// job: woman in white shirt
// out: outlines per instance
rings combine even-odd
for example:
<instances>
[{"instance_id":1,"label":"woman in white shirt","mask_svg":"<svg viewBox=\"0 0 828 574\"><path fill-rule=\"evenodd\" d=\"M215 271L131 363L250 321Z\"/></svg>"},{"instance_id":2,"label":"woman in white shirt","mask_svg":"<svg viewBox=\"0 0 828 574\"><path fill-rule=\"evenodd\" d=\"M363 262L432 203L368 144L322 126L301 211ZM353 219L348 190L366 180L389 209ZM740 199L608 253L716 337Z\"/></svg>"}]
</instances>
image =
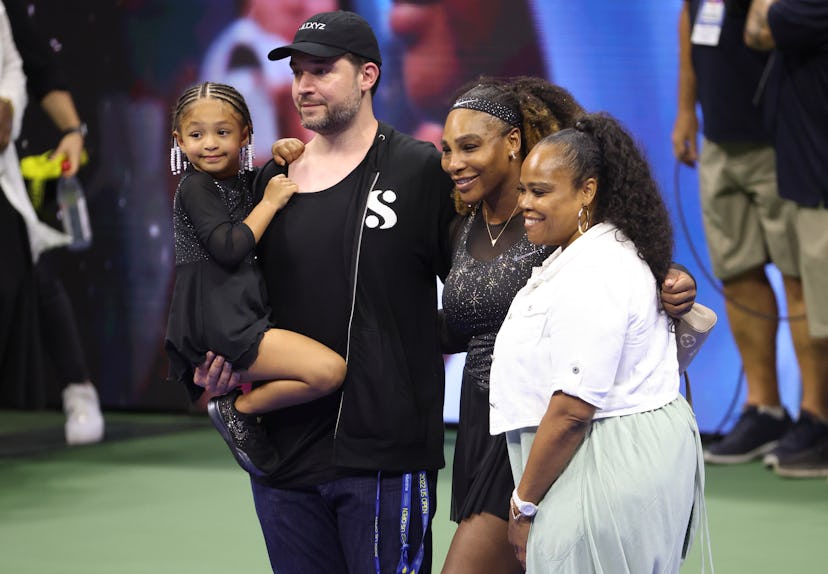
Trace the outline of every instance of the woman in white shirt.
<instances>
[{"instance_id":1,"label":"woman in white shirt","mask_svg":"<svg viewBox=\"0 0 828 574\"><path fill-rule=\"evenodd\" d=\"M659 289L670 265L673 242L669 216L642 153L618 121L599 113L541 141L528 155L521 170L520 203L528 239L535 244L559 245L516 296L496 340L491 376L491 434L505 432L516 487L511 500L510 541L527 572L584 573L593 572L677 572L690 544L698 518L697 506L703 502L703 469L698 429L691 409L679 393L679 376L673 327L659 300Z\"/></svg>"}]
</instances>

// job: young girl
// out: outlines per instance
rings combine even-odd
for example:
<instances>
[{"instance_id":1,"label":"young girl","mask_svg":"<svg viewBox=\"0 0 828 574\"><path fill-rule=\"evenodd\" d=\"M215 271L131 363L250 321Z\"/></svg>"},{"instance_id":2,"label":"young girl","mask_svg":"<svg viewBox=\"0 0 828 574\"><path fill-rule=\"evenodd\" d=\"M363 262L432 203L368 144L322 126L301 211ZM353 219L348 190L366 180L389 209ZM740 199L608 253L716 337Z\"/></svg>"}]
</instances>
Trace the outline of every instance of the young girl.
<instances>
[{"instance_id":1,"label":"young girl","mask_svg":"<svg viewBox=\"0 0 828 574\"><path fill-rule=\"evenodd\" d=\"M208 350L225 357L241 375L241 382L270 380L243 395L238 389L209 401L208 414L241 466L254 475L265 475L273 471L277 462L258 414L306 402L333 392L344 380L345 363L341 356L317 341L296 333L271 327L264 281L255 260L255 247L273 217L297 190L297 185L282 175L271 178L259 203L252 197L253 128L247 105L238 91L225 84L206 82L187 89L178 100L173 117L172 173L183 173L175 194L173 207L176 263L176 276L165 343L172 379L188 384L194 399L202 390L192 384L193 367L202 363Z\"/></svg>"}]
</instances>

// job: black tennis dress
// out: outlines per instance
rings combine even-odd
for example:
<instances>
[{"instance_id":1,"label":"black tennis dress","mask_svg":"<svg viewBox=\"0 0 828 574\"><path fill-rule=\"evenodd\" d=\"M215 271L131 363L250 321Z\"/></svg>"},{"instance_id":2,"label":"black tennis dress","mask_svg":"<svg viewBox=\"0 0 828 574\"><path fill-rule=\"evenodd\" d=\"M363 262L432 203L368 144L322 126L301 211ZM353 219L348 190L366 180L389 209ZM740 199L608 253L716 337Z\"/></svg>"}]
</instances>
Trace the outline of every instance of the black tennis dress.
<instances>
[{"instance_id":1,"label":"black tennis dress","mask_svg":"<svg viewBox=\"0 0 828 574\"><path fill-rule=\"evenodd\" d=\"M514 486L504 434L491 436L489 432L489 378L495 339L515 295L526 283L532 272L551 253L551 249L529 243L524 232L522 216L518 215L503 226L490 226L488 237L480 210L476 210L466 219L455 243L452 267L443 288L443 306L446 322L452 332L470 337L461 385L459 422L452 477L451 519L458 523L472 515L485 512L508 520L510 497ZM496 245L488 245L492 234L497 241Z\"/></svg>"}]
</instances>

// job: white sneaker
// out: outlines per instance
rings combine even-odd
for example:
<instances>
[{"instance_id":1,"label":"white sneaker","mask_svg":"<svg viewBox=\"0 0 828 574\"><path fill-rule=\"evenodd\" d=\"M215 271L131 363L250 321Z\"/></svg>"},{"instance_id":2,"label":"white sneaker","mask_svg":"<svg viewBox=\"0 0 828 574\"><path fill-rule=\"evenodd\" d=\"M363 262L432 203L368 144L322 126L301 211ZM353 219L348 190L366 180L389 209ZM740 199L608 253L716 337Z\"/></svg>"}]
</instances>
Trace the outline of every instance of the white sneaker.
<instances>
[{"instance_id":1,"label":"white sneaker","mask_svg":"<svg viewBox=\"0 0 828 574\"><path fill-rule=\"evenodd\" d=\"M67 416L65 427L65 434L67 445L79 445L96 443L102 440L104 433L104 422L97 393L94 386L90 383L73 383L66 386L62 394L63 402L63 409Z\"/></svg>"}]
</instances>

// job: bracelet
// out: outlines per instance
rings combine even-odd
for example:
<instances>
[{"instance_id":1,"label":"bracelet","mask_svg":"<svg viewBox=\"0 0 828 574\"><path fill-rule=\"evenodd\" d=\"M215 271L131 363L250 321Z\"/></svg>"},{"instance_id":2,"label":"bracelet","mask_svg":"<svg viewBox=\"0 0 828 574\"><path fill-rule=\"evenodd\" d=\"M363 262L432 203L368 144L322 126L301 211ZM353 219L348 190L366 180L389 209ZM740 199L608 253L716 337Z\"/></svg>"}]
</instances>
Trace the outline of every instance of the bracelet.
<instances>
[{"instance_id":1,"label":"bracelet","mask_svg":"<svg viewBox=\"0 0 828 574\"><path fill-rule=\"evenodd\" d=\"M524 518L522 514L520 514L520 513L516 507L513 500L510 500L510 506L511 518L517 522Z\"/></svg>"}]
</instances>

